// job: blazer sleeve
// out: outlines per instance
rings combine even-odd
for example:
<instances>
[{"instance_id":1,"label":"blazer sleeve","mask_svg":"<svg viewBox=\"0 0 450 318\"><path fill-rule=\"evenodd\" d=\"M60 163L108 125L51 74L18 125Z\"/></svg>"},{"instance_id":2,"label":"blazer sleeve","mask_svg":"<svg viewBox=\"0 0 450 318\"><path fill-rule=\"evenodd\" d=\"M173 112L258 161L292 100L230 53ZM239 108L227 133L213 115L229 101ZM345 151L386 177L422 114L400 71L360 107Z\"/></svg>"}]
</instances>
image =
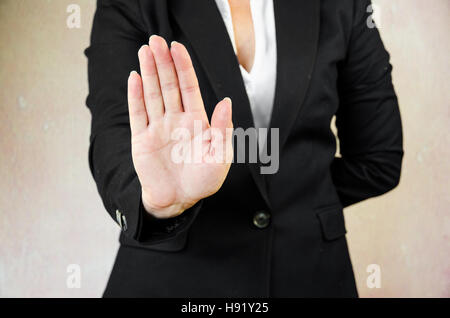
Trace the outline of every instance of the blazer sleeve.
<instances>
[{"instance_id":1,"label":"blazer sleeve","mask_svg":"<svg viewBox=\"0 0 450 318\"><path fill-rule=\"evenodd\" d=\"M336 123L340 145L341 157L336 157L331 166L332 177L342 204L346 206L383 194L397 186L399 182L403 155L402 136L402 127L397 98L392 82L391 74L392 68L389 55L385 49L377 28L370 28L370 14L367 9L372 2L368 0L355 0L352 31L349 42L346 60L340 65L338 82L340 103L339 109L336 115Z\"/></svg>"},{"instance_id":2,"label":"blazer sleeve","mask_svg":"<svg viewBox=\"0 0 450 318\"><path fill-rule=\"evenodd\" d=\"M89 159L90 168L106 210L121 227L126 236L143 244L151 244L163 242L178 235L189 228L201 208L201 202L177 217L168 219L158 219L151 216L144 210L141 200L141 187L133 165L131 151L131 136L127 100L127 81L130 71L140 69L137 54L140 47L148 42L149 35L154 32L150 27L144 25L138 0L98 0L96 13L94 19L91 37L91 45L85 51L88 61L89 93L86 103L92 114Z\"/></svg>"}]
</instances>

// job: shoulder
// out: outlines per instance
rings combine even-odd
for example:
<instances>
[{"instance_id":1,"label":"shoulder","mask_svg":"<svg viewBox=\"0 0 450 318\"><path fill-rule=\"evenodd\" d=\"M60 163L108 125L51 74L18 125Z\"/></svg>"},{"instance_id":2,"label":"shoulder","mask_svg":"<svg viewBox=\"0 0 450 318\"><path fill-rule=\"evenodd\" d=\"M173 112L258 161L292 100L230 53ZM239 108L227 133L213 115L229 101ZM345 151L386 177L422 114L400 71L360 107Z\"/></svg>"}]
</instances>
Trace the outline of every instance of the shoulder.
<instances>
[{"instance_id":1,"label":"shoulder","mask_svg":"<svg viewBox=\"0 0 450 318\"><path fill-rule=\"evenodd\" d=\"M97 0L97 10L113 10L129 17L135 16L136 17L141 15L140 4L140 0Z\"/></svg>"},{"instance_id":2,"label":"shoulder","mask_svg":"<svg viewBox=\"0 0 450 318\"><path fill-rule=\"evenodd\" d=\"M332 12L339 14L343 14L346 17L353 19L355 18L355 16L363 14L371 10L371 6L372 2L371 0L338 0L340 1L332 0L317 0L321 1L322 9L327 11Z\"/></svg>"},{"instance_id":3,"label":"shoulder","mask_svg":"<svg viewBox=\"0 0 450 318\"><path fill-rule=\"evenodd\" d=\"M169 1L163 0L97 0L97 7L112 7L130 13L142 15L146 13L145 9L152 9L163 8L167 7L167 2Z\"/></svg>"},{"instance_id":4,"label":"shoulder","mask_svg":"<svg viewBox=\"0 0 450 318\"><path fill-rule=\"evenodd\" d=\"M154 29L162 19L164 21L168 19L168 1L164 0L97 0L97 13L100 12L109 17L111 21L115 20L126 21L130 24L142 30Z\"/></svg>"}]
</instances>

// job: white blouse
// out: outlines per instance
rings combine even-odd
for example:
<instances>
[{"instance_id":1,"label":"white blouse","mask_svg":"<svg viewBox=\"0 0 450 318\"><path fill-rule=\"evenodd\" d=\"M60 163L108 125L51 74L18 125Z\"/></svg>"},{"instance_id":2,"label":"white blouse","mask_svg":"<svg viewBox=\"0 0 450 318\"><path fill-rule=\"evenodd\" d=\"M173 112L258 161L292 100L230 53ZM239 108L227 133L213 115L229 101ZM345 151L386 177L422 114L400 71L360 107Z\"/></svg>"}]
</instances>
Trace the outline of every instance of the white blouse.
<instances>
[{"instance_id":1,"label":"white blouse","mask_svg":"<svg viewBox=\"0 0 450 318\"><path fill-rule=\"evenodd\" d=\"M277 66L277 57L276 34L274 11L273 0L250 0L255 36L255 51L254 62L251 71L247 72L241 64L240 68L251 107L254 123L256 128L269 128L275 94ZM228 0L216 0L217 6L222 16L235 52L237 53L231 11ZM261 129L259 136L259 145L261 151L267 138L267 129L264 133Z\"/></svg>"}]
</instances>

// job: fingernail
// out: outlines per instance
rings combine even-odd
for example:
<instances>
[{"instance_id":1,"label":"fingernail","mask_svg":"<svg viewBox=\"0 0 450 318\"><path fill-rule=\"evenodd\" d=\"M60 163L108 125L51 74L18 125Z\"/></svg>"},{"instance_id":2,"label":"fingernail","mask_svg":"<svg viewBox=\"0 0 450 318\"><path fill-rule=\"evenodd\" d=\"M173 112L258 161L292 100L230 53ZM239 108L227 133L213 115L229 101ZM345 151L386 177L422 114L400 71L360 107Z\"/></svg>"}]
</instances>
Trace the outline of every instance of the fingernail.
<instances>
[{"instance_id":1,"label":"fingernail","mask_svg":"<svg viewBox=\"0 0 450 318\"><path fill-rule=\"evenodd\" d=\"M138 52L138 53L142 51L145 47L149 47L147 46L149 45L145 44L141 46Z\"/></svg>"},{"instance_id":2,"label":"fingernail","mask_svg":"<svg viewBox=\"0 0 450 318\"><path fill-rule=\"evenodd\" d=\"M230 105L232 105L232 101L231 98L227 97L222 100L226 101L225 100L229 101Z\"/></svg>"},{"instance_id":3,"label":"fingernail","mask_svg":"<svg viewBox=\"0 0 450 318\"><path fill-rule=\"evenodd\" d=\"M132 71L131 71L129 75L132 76L130 75L136 74L138 73L134 70Z\"/></svg>"},{"instance_id":4,"label":"fingernail","mask_svg":"<svg viewBox=\"0 0 450 318\"><path fill-rule=\"evenodd\" d=\"M171 44L172 47L174 44L180 43L176 41L172 41Z\"/></svg>"}]
</instances>

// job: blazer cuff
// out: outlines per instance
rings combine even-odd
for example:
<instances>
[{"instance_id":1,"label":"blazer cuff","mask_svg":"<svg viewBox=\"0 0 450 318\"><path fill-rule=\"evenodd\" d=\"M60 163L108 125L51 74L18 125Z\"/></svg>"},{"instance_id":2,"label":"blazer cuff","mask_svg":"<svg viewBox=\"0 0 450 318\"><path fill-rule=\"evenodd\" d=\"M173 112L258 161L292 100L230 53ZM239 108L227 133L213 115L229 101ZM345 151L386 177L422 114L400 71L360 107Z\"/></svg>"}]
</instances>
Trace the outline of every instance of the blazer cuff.
<instances>
[{"instance_id":1,"label":"blazer cuff","mask_svg":"<svg viewBox=\"0 0 450 318\"><path fill-rule=\"evenodd\" d=\"M144 207L142 201L142 193L140 183L137 176L126 188L119 197L117 201L117 208L114 216L116 221L122 229L122 234L128 238L127 241L131 240L143 245L150 245L160 243L175 237L181 233L188 230L198 214L204 201L202 199L192 207L185 211L180 215L172 218L164 219L158 219L147 212Z\"/></svg>"},{"instance_id":2,"label":"blazer cuff","mask_svg":"<svg viewBox=\"0 0 450 318\"><path fill-rule=\"evenodd\" d=\"M136 239L139 233L141 219L140 210L140 205L141 189L140 182L136 176L125 188L117 197L117 199L113 207L112 215L116 222L120 227L124 235L131 239Z\"/></svg>"},{"instance_id":3,"label":"blazer cuff","mask_svg":"<svg viewBox=\"0 0 450 318\"><path fill-rule=\"evenodd\" d=\"M142 199L140 202L139 212L141 223L140 221L137 237L137 241L143 244L154 244L163 242L178 235L182 232L188 230L198 214L202 206L203 200L199 201L192 207L188 209L181 214L173 218L161 219L157 218L146 211L142 203Z\"/></svg>"}]
</instances>

